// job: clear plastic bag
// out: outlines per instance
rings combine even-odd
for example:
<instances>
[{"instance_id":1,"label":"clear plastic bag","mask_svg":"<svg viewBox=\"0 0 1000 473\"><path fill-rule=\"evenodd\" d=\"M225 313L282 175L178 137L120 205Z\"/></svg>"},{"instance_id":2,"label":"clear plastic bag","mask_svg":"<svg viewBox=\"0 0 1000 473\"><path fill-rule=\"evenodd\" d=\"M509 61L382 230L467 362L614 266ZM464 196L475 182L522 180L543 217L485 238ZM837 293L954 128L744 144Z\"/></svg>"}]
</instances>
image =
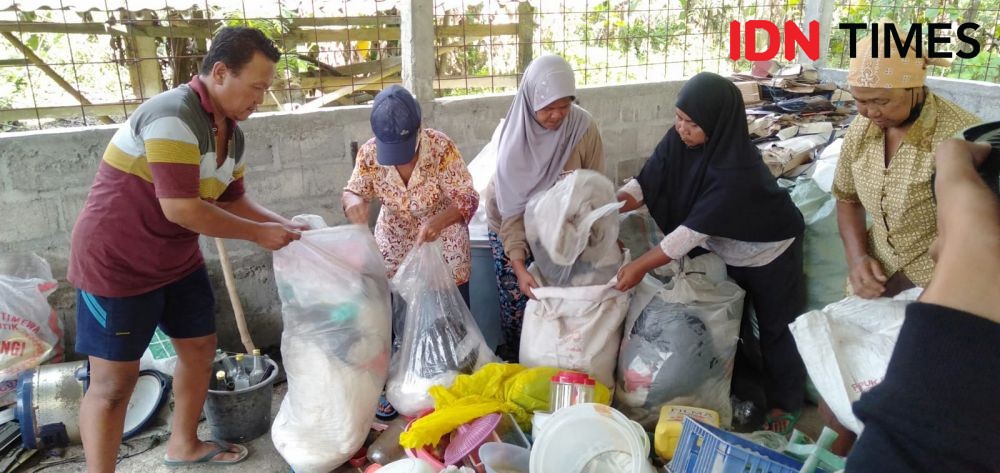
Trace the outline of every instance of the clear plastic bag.
<instances>
[{"instance_id":1,"label":"clear plastic bag","mask_svg":"<svg viewBox=\"0 0 1000 473\"><path fill-rule=\"evenodd\" d=\"M572 172L561 179L551 188L532 197L527 204L524 217L526 236L531 248L534 262L541 276L540 284L546 286L588 286L608 283L615 276L623 260L622 252L617 245L619 230L618 210L623 204L617 201L613 184L607 177L595 171L581 169Z\"/></svg>"},{"instance_id":2,"label":"clear plastic bag","mask_svg":"<svg viewBox=\"0 0 1000 473\"><path fill-rule=\"evenodd\" d=\"M402 415L413 416L434 406L433 399L427 391L434 385L450 386L458 374L469 374L495 359L455 283L450 270L443 257L440 242L423 243L413 249L400 266L392 281L393 286L405 303L405 319L400 350L395 353L386 392L387 399Z\"/></svg>"},{"instance_id":3,"label":"clear plastic bag","mask_svg":"<svg viewBox=\"0 0 1000 473\"><path fill-rule=\"evenodd\" d=\"M384 263L374 240L367 228L358 225L303 231L301 239L274 253L274 273L282 306L283 328L281 345L283 364L288 380L288 391L275 418L271 432L275 448L298 473L328 472L346 462L364 443L388 373L390 341L390 299ZM309 221L300 216L294 221Z\"/></svg>"},{"instance_id":4,"label":"clear plastic bag","mask_svg":"<svg viewBox=\"0 0 1000 473\"><path fill-rule=\"evenodd\" d=\"M730 386L743 307L744 291L731 281L709 277L704 271L692 272L687 267L712 268L718 256L710 254L697 257L693 263L686 259L685 267L665 286L648 277L637 287L630 309L619 357L615 406L648 429L656 425L661 405L674 404L711 409L719 413L722 425L730 425L732 417Z\"/></svg>"},{"instance_id":5,"label":"clear plastic bag","mask_svg":"<svg viewBox=\"0 0 1000 473\"><path fill-rule=\"evenodd\" d=\"M62 358L61 342L62 332L56 314L47 301L47 297L55 291L57 284L46 261L34 253L0 254L0 342L0 406L12 404L16 401L17 375L23 370L33 368L53 357L58 361Z\"/></svg>"}]
</instances>

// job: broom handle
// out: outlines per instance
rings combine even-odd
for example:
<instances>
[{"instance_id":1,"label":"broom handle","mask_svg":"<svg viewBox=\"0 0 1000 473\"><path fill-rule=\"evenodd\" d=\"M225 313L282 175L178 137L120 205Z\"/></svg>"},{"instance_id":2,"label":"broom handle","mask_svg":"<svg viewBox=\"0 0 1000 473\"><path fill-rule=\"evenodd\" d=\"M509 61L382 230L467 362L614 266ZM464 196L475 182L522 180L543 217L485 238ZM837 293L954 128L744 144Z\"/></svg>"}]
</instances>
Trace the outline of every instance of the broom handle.
<instances>
[{"instance_id":1,"label":"broom handle","mask_svg":"<svg viewBox=\"0 0 1000 473\"><path fill-rule=\"evenodd\" d=\"M217 248L221 266L223 270L224 278L230 300L233 308L234 314L241 340L247 353L253 353L255 346L250 335L245 318L244 312L236 288L236 284L229 258L228 253L221 238L214 238Z\"/></svg>"}]
</instances>

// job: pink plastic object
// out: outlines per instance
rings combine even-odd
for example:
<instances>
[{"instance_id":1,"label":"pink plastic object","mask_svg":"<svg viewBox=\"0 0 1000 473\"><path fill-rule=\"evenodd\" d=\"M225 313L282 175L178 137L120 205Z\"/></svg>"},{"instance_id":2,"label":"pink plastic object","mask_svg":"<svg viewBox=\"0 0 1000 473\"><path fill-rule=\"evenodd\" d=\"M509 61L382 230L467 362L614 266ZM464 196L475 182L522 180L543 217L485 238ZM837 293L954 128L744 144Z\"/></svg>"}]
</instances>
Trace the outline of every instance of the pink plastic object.
<instances>
[{"instance_id":1,"label":"pink plastic object","mask_svg":"<svg viewBox=\"0 0 1000 473\"><path fill-rule=\"evenodd\" d=\"M498 413L493 413L479 418L473 421L460 426L452 435L448 446L445 451L444 458L444 465L447 466L456 464L469 455L475 452L488 438L492 434L499 423L502 415Z\"/></svg>"},{"instance_id":2,"label":"pink plastic object","mask_svg":"<svg viewBox=\"0 0 1000 473\"><path fill-rule=\"evenodd\" d=\"M408 457L423 460L428 463L434 468L439 471L447 467L442 462L442 460L436 456L425 446L418 449L408 448L404 448L404 451ZM408 430L414 421L433 412L433 409L429 409L411 420L407 425L405 430Z\"/></svg>"}]
</instances>

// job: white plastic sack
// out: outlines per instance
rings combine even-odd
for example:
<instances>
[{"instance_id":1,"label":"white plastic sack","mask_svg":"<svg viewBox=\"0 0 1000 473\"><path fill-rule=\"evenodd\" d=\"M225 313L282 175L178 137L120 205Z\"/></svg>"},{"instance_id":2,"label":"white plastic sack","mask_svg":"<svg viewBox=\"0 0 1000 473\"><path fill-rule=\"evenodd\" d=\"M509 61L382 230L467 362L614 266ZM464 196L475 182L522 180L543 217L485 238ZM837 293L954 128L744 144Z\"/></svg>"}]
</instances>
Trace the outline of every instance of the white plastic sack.
<instances>
[{"instance_id":1,"label":"white plastic sack","mask_svg":"<svg viewBox=\"0 0 1000 473\"><path fill-rule=\"evenodd\" d=\"M810 378L819 393L841 424L859 435L863 427L853 413L851 406L863 393L882 382L905 316L905 307L919 296L921 288L906 290L894 298L880 298L869 300L851 296L818 310L811 311L797 318L790 327Z\"/></svg>"},{"instance_id":2,"label":"white plastic sack","mask_svg":"<svg viewBox=\"0 0 1000 473\"><path fill-rule=\"evenodd\" d=\"M61 360L62 354L60 341L62 334L57 315L47 302L47 297L55 291L57 284L46 261L33 253L0 255L0 407L16 402L17 375L23 370L33 368L55 356L56 361Z\"/></svg>"},{"instance_id":3,"label":"white plastic sack","mask_svg":"<svg viewBox=\"0 0 1000 473\"><path fill-rule=\"evenodd\" d=\"M807 291L806 310L817 310L843 298L845 294L845 284L848 274L848 269L837 222L836 199L829 193L822 190L815 179L801 178L796 181L790 195L792 200L803 216L805 224L803 254L803 269L805 274Z\"/></svg>"},{"instance_id":4,"label":"white plastic sack","mask_svg":"<svg viewBox=\"0 0 1000 473\"><path fill-rule=\"evenodd\" d=\"M711 409L718 412L723 426L731 425L730 387L745 294L742 289L716 270L722 260L712 253L693 259L698 263L685 263L685 272L680 272L665 286L648 276L636 289L626 322L619 360L615 396L615 407L650 430L657 424L661 405L676 404ZM692 271L695 267L709 269L710 276L703 271Z\"/></svg>"},{"instance_id":5,"label":"white plastic sack","mask_svg":"<svg viewBox=\"0 0 1000 473\"><path fill-rule=\"evenodd\" d=\"M303 231L301 239L274 253L274 272L282 307L283 325L281 351L288 382L288 391L273 422L271 434L277 450L297 473L326 473L346 462L361 447L367 436L389 368L390 323L389 293L385 267L375 241L366 227L358 225ZM308 221L297 216L295 221Z\"/></svg>"},{"instance_id":6,"label":"white plastic sack","mask_svg":"<svg viewBox=\"0 0 1000 473\"><path fill-rule=\"evenodd\" d=\"M519 358L521 364L528 367L549 366L585 372L607 386L613 386L615 366L622 333L622 325L629 306L630 293L618 291L610 284L578 287L539 287L532 290L536 298L528 301L524 313L521 336ZM532 265L529 269L535 277L540 278L536 266Z\"/></svg>"},{"instance_id":7,"label":"white plastic sack","mask_svg":"<svg viewBox=\"0 0 1000 473\"><path fill-rule=\"evenodd\" d=\"M496 172L497 164L497 152L500 134L503 127L504 119L501 119L493 133L491 139L469 163L468 168L473 180L473 186L480 195L484 193ZM486 240L488 230L488 218L485 198L480 199L478 208L469 223L470 237L474 240Z\"/></svg>"},{"instance_id":8,"label":"white plastic sack","mask_svg":"<svg viewBox=\"0 0 1000 473\"><path fill-rule=\"evenodd\" d=\"M527 204L524 217L526 235L541 279L538 283L545 286L587 286L606 283L615 276L622 263L622 254L617 245L619 231L618 210L624 204L617 201L614 186L608 178L596 171L581 169L572 172L558 181L552 188L534 195Z\"/></svg>"},{"instance_id":9,"label":"white plastic sack","mask_svg":"<svg viewBox=\"0 0 1000 473\"><path fill-rule=\"evenodd\" d=\"M820 155L813 172L812 177L816 182L820 189L827 193L831 192L832 187L835 176L836 168L840 155L843 143L843 138L838 138L824 149Z\"/></svg>"},{"instance_id":10,"label":"white plastic sack","mask_svg":"<svg viewBox=\"0 0 1000 473\"><path fill-rule=\"evenodd\" d=\"M410 252L401 264L392 281L393 286L406 306L401 347L394 355L386 391L387 399L397 411L406 416L414 416L434 406L433 398L428 394L428 389L435 385L450 386L458 374L470 374L486 364L496 361L454 281L450 269L444 259L440 242L420 244Z\"/></svg>"}]
</instances>

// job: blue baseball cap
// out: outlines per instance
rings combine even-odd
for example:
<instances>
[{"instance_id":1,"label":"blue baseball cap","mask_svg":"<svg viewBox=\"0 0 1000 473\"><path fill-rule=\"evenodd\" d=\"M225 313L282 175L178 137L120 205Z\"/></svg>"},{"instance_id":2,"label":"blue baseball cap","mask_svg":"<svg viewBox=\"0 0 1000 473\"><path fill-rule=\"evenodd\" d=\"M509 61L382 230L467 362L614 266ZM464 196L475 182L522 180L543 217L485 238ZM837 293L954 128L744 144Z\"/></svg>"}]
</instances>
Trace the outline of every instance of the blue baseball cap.
<instances>
[{"instance_id":1,"label":"blue baseball cap","mask_svg":"<svg viewBox=\"0 0 1000 473\"><path fill-rule=\"evenodd\" d=\"M370 122L375 138L378 164L386 166L407 164L413 159L417 146L418 134L421 124L421 108L409 91L400 85L391 85L380 92L374 99Z\"/></svg>"}]
</instances>

